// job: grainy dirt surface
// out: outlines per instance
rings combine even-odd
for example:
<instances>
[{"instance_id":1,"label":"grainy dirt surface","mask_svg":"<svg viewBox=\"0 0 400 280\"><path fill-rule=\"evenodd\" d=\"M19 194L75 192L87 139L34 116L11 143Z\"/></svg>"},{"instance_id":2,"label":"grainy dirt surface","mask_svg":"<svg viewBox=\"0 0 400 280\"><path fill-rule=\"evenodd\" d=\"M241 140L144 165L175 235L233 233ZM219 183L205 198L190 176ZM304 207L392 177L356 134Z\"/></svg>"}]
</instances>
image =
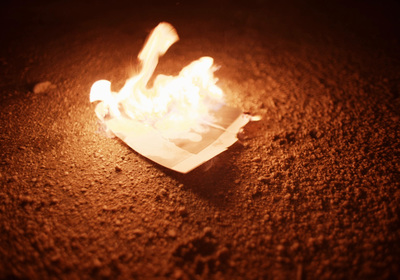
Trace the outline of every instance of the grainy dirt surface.
<instances>
[{"instance_id":1,"label":"grainy dirt surface","mask_svg":"<svg viewBox=\"0 0 400 280\"><path fill-rule=\"evenodd\" d=\"M58 1L11 1L1 9L0 89L0 279L400 279L400 114L400 78L399 5L393 2L337 1L333 3L293 1L207 1L202 3L155 1L138 4L131 1ZM240 141L210 162L185 175L175 173L146 160L117 139L110 139L99 133L93 105L89 103L90 86L98 79L109 79L117 91L138 67L137 56L149 31L162 21L167 21L175 26L181 38L160 61L157 73L175 74L191 61L205 55L212 56L221 68L216 74L229 104L263 117L261 121L248 124L240 135Z\"/></svg>"}]
</instances>

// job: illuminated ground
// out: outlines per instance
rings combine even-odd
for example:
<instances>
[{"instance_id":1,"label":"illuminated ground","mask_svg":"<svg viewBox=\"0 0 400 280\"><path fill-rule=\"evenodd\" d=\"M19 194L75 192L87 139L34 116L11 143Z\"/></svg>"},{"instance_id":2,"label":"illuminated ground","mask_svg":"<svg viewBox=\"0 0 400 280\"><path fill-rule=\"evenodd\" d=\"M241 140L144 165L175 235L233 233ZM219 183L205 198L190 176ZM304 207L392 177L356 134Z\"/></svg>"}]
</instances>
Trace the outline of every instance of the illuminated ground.
<instances>
[{"instance_id":1,"label":"illuminated ground","mask_svg":"<svg viewBox=\"0 0 400 280\"><path fill-rule=\"evenodd\" d=\"M252 1L238 5L228 0L191 5L185 2L141 5L136 6L131 2L83 3L60 0L30 4L19 2L7 5L1 10L0 84L0 279L130 279L398 279L400 274L400 93L400 42L397 36L399 5L387 1L384 5L358 1L332 4L272 3ZM154 164L128 148L122 141L107 138L99 133L93 105L89 103L89 89L97 79L109 79L117 90L137 67L136 57L148 33L159 21L168 21L176 27L181 39L160 61L158 73L175 74L191 61L205 55L212 56L221 68L216 74L230 104L263 117L261 121L247 125L240 142L211 162L186 175L177 174ZM34 84L50 80L53 86L43 92L33 93Z\"/></svg>"}]
</instances>

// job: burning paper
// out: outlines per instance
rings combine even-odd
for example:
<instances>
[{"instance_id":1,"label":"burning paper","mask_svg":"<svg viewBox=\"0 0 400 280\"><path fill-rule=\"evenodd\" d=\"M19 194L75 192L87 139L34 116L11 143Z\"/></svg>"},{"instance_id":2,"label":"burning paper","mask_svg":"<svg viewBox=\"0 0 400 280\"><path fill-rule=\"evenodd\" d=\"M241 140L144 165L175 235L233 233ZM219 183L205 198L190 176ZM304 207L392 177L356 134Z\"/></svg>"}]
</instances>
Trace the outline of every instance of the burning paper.
<instances>
[{"instance_id":1,"label":"burning paper","mask_svg":"<svg viewBox=\"0 0 400 280\"><path fill-rule=\"evenodd\" d=\"M160 23L152 32L138 57L142 64L142 69L137 75L129 79L121 90L117 93L111 91L111 82L104 80L96 81L91 88L90 97L91 102L99 101L95 111L98 118L105 124L107 131L113 133L140 154L163 166L182 173L187 173L225 150L237 141L236 133L251 119L238 109L230 107L224 104L223 92L216 84L217 80L214 76L215 68L212 57L203 57L191 63L182 69L178 76L157 75L151 88L146 87L158 63L158 58L166 52L169 47L179 39L175 29L169 23Z\"/></svg>"}]
</instances>

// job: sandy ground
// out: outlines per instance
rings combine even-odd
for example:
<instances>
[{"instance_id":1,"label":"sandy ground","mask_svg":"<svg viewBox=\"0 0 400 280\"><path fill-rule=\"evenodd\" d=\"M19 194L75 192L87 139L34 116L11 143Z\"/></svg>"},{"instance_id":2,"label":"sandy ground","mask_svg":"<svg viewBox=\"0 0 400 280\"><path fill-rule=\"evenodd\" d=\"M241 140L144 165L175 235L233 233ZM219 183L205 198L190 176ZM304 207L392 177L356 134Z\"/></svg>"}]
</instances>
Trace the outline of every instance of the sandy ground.
<instances>
[{"instance_id":1,"label":"sandy ground","mask_svg":"<svg viewBox=\"0 0 400 280\"><path fill-rule=\"evenodd\" d=\"M0 279L358 279L400 279L400 141L399 108L400 54L398 5L391 2L338 1L334 4L263 1L222 1L191 4L186 1L139 4L118 1L86 2L60 0L35 2L19 1L6 4L1 12L0 83ZM129 148L121 140L108 138L99 132L93 104L88 103L90 87L97 79L109 79L117 91L138 67L137 56L147 35L160 21L167 21L175 26L181 38L160 61L157 73L175 74L191 61L205 55L212 56L221 68L216 74L226 94L227 103L263 117L261 121L248 124L239 136L240 141L210 162L186 175L179 174L152 163ZM39 91L35 85L46 80L52 84Z\"/></svg>"}]
</instances>

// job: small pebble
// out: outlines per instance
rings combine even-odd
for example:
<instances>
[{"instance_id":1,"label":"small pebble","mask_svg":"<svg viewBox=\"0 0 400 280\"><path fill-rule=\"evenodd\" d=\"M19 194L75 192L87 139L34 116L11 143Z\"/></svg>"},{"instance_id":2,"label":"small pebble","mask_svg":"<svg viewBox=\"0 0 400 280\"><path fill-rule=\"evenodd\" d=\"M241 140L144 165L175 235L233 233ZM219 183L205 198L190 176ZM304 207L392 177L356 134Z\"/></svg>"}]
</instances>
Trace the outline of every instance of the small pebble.
<instances>
[{"instance_id":1,"label":"small pebble","mask_svg":"<svg viewBox=\"0 0 400 280\"><path fill-rule=\"evenodd\" d=\"M179 207L178 212L181 216L187 216L188 213L186 208L183 206L181 207Z\"/></svg>"},{"instance_id":2,"label":"small pebble","mask_svg":"<svg viewBox=\"0 0 400 280\"><path fill-rule=\"evenodd\" d=\"M212 232L212 228L210 227L206 227L203 229L203 233L206 234L210 234Z\"/></svg>"},{"instance_id":3,"label":"small pebble","mask_svg":"<svg viewBox=\"0 0 400 280\"><path fill-rule=\"evenodd\" d=\"M167 232L168 236L174 238L178 235L177 234L175 230L173 229L169 229Z\"/></svg>"},{"instance_id":4,"label":"small pebble","mask_svg":"<svg viewBox=\"0 0 400 280\"><path fill-rule=\"evenodd\" d=\"M39 93L43 93L49 91L51 89L55 88L55 85L52 85L51 82L47 81L43 82L41 82L36 84L33 88L33 92L37 94Z\"/></svg>"},{"instance_id":5,"label":"small pebble","mask_svg":"<svg viewBox=\"0 0 400 280\"><path fill-rule=\"evenodd\" d=\"M257 156L253 158L252 161L255 162L260 162L261 161L261 157Z\"/></svg>"}]
</instances>

